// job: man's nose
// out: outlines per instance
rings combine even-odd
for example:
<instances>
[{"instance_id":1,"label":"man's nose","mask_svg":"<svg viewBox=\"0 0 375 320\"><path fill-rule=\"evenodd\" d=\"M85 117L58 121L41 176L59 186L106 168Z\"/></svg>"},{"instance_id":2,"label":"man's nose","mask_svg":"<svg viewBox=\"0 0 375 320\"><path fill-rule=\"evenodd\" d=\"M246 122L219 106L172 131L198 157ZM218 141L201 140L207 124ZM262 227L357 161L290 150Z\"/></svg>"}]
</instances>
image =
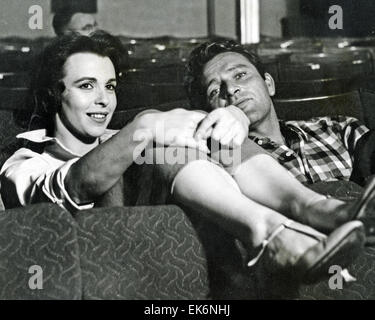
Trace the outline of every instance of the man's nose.
<instances>
[{"instance_id":1,"label":"man's nose","mask_svg":"<svg viewBox=\"0 0 375 320\"><path fill-rule=\"evenodd\" d=\"M240 92L240 88L236 83L232 81L225 82L223 90L228 98L230 98L234 96L238 93Z\"/></svg>"}]
</instances>

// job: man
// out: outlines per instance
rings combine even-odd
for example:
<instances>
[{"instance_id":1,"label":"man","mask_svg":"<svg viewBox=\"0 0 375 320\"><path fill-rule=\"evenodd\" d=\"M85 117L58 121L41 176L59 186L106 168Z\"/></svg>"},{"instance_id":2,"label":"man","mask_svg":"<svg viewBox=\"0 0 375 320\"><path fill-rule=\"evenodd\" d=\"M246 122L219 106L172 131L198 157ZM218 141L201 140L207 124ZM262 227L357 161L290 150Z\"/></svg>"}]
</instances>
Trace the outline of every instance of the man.
<instances>
[{"instance_id":1,"label":"man","mask_svg":"<svg viewBox=\"0 0 375 320\"><path fill-rule=\"evenodd\" d=\"M88 13L78 12L73 10L69 8L65 8L55 14L52 22L54 30L57 36L66 35L70 33L78 33L82 35L88 35L98 29L98 25L94 16Z\"/></svg>"},{"instance_id":2,"label":"man","mask_svg":"<svg viewBox=\"0 0 375 320\"><path fill-rule=\"evenodd\" d=\"M255 54L248 52L245 48L233 41L220 41L203 44L192 52L189 63L187 82L190 101L194 107L200 109L205 106L212 110L224 107L236 107L244 112L249 120L248 133L250 138L263 148L269 152L295 177L301 182L308 183L336 180L348 180L356 176L356 182L363 182L366 177L375 173L375 161L371 161L370 153L374 160L375 152L375 134L363 125L356 119L342 116L317 118L306 121L279 121L276 114L272 98L276 90L274 81L271 75L267 73ZM207 129L213 124L208 118L197 132L197 136L209 136Z\"/></svg>"}]
</instances>

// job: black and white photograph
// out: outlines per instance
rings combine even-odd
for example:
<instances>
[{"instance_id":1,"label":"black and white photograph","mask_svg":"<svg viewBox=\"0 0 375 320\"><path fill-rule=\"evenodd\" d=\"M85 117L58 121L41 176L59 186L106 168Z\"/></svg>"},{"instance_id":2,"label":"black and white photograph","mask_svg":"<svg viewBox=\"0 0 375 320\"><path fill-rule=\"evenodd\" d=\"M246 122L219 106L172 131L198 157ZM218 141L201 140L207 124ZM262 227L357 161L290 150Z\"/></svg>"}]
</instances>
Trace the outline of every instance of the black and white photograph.
<instances>
[{"instance_id":1,"label":"black and white photograph","mask_svg":"<svg viewBox=\"0 0 375 320\"><path fill-rule=\"evenodd\" d=\"M238 311L236 301L283 300L375 300L375 2L371 0L0 0L0 300L110 300L143 301L137 310L140 317L191 318L232 318Z\"/></svg>"}]
</instances>

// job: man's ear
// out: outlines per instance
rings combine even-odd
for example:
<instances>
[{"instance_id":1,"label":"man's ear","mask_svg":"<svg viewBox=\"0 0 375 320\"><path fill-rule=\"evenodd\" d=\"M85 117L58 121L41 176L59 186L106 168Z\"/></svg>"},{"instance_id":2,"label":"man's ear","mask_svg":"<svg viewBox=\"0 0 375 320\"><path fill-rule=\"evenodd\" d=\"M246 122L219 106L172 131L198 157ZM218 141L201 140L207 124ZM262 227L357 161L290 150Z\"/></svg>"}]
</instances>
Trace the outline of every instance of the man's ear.
<instances>
[{"instance_id":1,"label":"man's ear","mask_svg":"<svg viewBox=\"0 0 375 320\"><path fill-rule=\"evenodd\" d=\"M275 87L275 83L273 78L270 74L266 72L264 75L265 77L265 81L269 94L271 97L275 95L276 90Z\"/></svg>"}]
</instances>

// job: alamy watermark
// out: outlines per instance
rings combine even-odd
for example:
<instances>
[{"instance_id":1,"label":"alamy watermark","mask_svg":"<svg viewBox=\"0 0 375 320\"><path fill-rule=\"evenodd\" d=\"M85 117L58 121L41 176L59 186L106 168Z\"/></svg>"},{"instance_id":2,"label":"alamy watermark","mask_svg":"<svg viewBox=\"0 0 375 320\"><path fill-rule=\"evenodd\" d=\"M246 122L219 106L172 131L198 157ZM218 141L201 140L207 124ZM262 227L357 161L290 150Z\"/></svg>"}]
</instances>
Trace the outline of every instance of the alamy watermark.
<instances>
[{"instance_id":1,"label":"alamy watermark","mask_svg":"<svg viewBox=\"0 0 375 320\"><path fill-rule=\"evenodd\" d=\"M37 265L33 265L29 267L28 273L33 275L29 278L28 285L31 290L39 290L43 289L43 270L41 266Z\"/></svg>"},{"instance_id":2,"label":"alamy watermark","mask_svg":"<svg viewBox=\"0 0 375 320\"><path fill-rule=\"evenodd\" d=\"M338 29L342 30L343 28L343 10L341 6L337 5L333 5L329 7L328 13L332 15L329 19L328 24L329 28L332 30Z\"/></svg>"},{"instance_id":3,"label":"alamy watermark","mask_svg":"<svg viewBox=\"0 0 375 320\"><path fill-rule=\"evenodd\" d=\"M342 290L343 288L343 284L348 282L352 282L356 281L356 278L355 278L351 275L347 269L342 269L342 267L338 265L331 265L328 271L329 274L334 274L329 278L328 283L328 285L331 290Z\"/></svg>"},{"instance_id":4,"label":"alamy watermark","mask_svg":"<svg viewBox=\"0 0 375 320\"><path fill-rule=\"evenodd\" d=\"M31 15L28 22L28 25L31 30L39 30L43 29L43 10L41 6L37 5L33 5L29 7L28 13Z\"/></svg>"},{"instance_id":5,"label":"alamy watermark","mask_svg":"<svg viewBox=\"0 0 375 320\"><path fill-rule=\"evenodd\" d=\"M183 165L195 160L213 160L221 164L226 167L235 167L241 164L244 145L235 147L222 146L219 141L211 139L209 149L205 140L195 140L190 133L185 135L183 131L177 128L170 128L166 129L163 123L156 125L155 134L150 130L136 130L133 135L133 141L140 143L135 148L133 154L133 160L137 165L148 164L164 164L173 165L178 164ZM155 145L153 137L157 137L158 144Z\"/></svg>"}]
</instances>

